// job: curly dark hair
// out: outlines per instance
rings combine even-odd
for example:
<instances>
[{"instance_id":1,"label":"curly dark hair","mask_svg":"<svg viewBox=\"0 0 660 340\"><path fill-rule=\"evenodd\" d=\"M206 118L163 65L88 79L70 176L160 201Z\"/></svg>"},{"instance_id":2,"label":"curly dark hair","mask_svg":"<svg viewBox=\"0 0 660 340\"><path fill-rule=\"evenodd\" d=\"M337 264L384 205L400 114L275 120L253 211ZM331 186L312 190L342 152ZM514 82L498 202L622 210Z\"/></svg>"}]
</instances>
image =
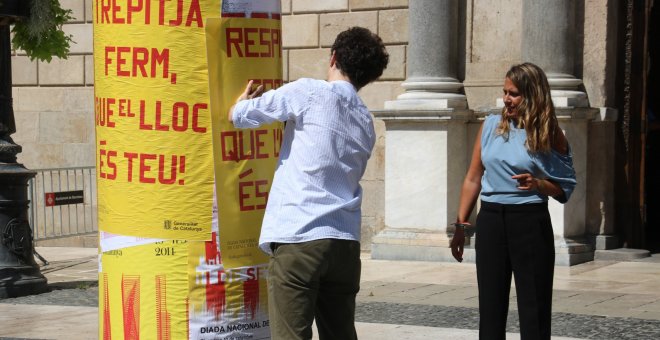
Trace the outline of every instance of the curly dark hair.
<instances>
[{"instance_id":1,"label":"curly dark hair","mask_svg":"<svg viewBox=\"0 0 660 340\"><path fill-rule=\"evenodd\" d=\"M335 53L336 63L338 69L349 78L352 84L358 89L377 79L381 76L389 61L389 56L380 37L364 27L352 27L339 34L331 48L331 53Z\"/></svg>"}]
</instances>

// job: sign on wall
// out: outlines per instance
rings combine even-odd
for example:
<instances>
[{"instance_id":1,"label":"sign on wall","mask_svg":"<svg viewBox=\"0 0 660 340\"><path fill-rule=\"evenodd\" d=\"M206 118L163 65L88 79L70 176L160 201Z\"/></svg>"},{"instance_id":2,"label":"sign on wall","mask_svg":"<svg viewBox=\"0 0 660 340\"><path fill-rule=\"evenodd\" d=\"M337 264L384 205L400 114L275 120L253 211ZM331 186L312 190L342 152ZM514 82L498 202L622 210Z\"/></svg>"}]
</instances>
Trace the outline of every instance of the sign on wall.
<instances>
[{"instance_id":1,"label":"sign on wall","mask_svg":"<svg viewBox=\"0 0 660 340\"><path fill-rule=\"evenodd\" d=\"M79 204L84 203L84 194L83 190L75 190L77 191L54 192L45 193L44 198L45 206L48 207L63 205L75 204Z\"/></svg>"}]
</instances>

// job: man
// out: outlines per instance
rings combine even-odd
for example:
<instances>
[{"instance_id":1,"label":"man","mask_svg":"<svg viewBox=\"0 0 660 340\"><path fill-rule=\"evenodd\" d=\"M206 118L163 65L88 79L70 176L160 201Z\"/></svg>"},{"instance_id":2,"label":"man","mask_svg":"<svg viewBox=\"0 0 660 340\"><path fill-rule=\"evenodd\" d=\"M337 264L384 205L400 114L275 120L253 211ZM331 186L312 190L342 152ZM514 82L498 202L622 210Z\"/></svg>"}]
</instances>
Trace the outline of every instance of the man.
<instances>
[{"instance_id":1,"label":"man","mask_svg":"<svg viewBox=\"0 0 660 340\"><path fill-rule=\"evenodd\" d=\"M261 95L262 87L253 90L251 81L229 112L229 118L237 128L253 128L276 121L286 121L281 151L263 221L259 247L270 255L268 284L269 294L269 312L272 340L312 339L312 322L316 319L320 339L357 339L354 323L355 298L359 289L360 269L360 238L362 190L359 182L364 173L375 142L375 134L372 118L367 108L358 96L357 91L380 76L387 65L389 57L380 38L365 28L353 27L339 34L331 49L327 80L300 79Z\"/></svg>"}]
</instances>

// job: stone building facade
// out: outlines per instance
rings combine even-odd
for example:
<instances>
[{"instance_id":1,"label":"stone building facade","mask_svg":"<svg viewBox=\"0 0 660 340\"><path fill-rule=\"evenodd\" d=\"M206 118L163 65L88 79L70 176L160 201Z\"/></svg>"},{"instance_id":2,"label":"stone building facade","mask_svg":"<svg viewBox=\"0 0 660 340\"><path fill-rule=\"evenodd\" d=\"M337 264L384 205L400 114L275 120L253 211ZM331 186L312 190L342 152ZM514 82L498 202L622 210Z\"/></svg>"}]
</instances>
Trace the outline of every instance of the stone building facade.
<instances>
[{"instance_id":1,"label":"stone building facade","mask_svg":"<svg viewBox=\"0 0 660 340\"><path fill-rule=\"evenodd\" d=\"M60 0L62 7L73 10L74 20L64 26L64 31L72 35L75 42L71 47L68 60L53 58L51 63L32 61L26 56L19 53L12 57L13 98L17 132L11 137L24 148L18 156L19 162L32 169L90 166L95 165L95 134L93 100L93 86L92 1L88 0Z\"/></svg>"},{"instance_id":2,"label":"stone building facade","mask_svg":"<svg viewBox=\"0 0 660 340\"><path fill-rule=\"evenodd\" d=\"M467 1L455 0L282 0L284 61L284 81L291 81L301 77L324 78L331 46L336 34L347 27L360 25L380 34L390 54L390 65L380 80L362 89L360 94L374 114L379 138L362 184L366 193L363 205L363 248L371 250L374 257L391 259L448 260L448 242L456 213L462 180L468 165L475 134L484 115L499 112L503 76L511 65L527 60L539 64L548 73L560 123L571 143L579 184L571 201L567 205L550 204L555 231L558 264L573 264L591 260L603 250L622 247L647 249L658 240L653 235L659 221L648 219L644 208L656 198L644 170L644 153L650 146L644 137L651 133L645 112L647 88L658 90L648 69L658 37L652 26L655 11L651 1L613 0L560 0L546 1L500 0ZM12 136L24 148L18 159L31 169L95 165L93 97L92 0L60 0L63 6L72 9L76 19L64 27L75 39L69 60L54 59L51 64L31 62L19 52L13 58L14 104L18 132Z\"/></svg>"}]
</instances>

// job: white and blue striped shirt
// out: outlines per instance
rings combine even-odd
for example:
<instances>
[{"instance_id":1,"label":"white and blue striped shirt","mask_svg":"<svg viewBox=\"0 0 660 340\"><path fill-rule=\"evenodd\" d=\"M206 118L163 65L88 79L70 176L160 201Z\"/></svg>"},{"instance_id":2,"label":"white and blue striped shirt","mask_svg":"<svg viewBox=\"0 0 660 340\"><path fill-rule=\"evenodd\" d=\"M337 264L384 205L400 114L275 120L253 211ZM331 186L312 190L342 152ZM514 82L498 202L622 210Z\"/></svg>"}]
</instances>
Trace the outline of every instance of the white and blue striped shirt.
<instances>
[{"instance_id":1,"label":"white and blue striped shirt","mask_svg":"<svg viewBox=\"0 0 660 340\"><path fill-rule=\"evenodd\" d=\"M303 78L266 93L257 98L236 103L232 119L236 128L253 128L276 121L287 121L281 150L263 221L259 245L264 252L270 253L270 243L298 243L321 239L360 240L362 189L359 182L364 173L375 142L375 132L371 114L358 95L353 85L345 81L334 81L330 82Z\"/></svg>"}]
</instances>

